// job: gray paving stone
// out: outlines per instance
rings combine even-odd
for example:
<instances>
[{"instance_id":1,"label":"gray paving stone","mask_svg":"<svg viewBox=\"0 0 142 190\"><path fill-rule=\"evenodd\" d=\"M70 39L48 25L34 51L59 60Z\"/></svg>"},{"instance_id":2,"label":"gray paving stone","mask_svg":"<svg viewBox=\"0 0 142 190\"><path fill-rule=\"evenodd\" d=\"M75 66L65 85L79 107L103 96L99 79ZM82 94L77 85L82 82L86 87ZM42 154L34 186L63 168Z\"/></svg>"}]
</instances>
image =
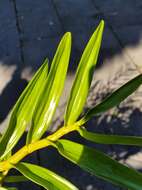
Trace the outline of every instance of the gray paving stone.
<instances>
[{"instance_id":1,"label":"gray paving stone","mask_svg":"<svg viewBox=\"0 0 142 190\"><path fill-rule=\"evenodd\" d=\"M16 1L18 14L19 21L21 29L21 36L23 41L28 40L33 40L50 37L52 38L57 36L61 34L59 33L62 33L62 29L59 21L54 8L52 4L51 0L45 0L37 1L39 0L31 1L26 0L24 1L21 0L19 1L20 0Z\"/></svg>"},{"instance_id":2,"label":"gray paving stone","mask_svg":"<svg viewBox=\"0 0 142 190\"><path fill-rule=\"evenodd\" d=\"M94 4L95 5L97 6L113 26L118 27L124 27L130 25L140 25L142 24L142 20L140 19L142 16L142 2L137 0L136 1L130 0L124 0L126 1L120 0L113 0L107 1L93 0Z\"/></svg>"},{"instance_id":3,"label":"gray paving stone","mask_svg":"<svg viewBox=\"0 0 142 190\"><path fill-rule=\"evenodd\" d=\"M16 23L16 19L14 9L13 2L7 0L3 1L3 0L0 3L0 71L1 76L0 81L0 101L1 105L0 112L0 123L4 120L11 108L11 107L15 101L14 101L16 96L17 96L18 91L14 91L14 86L20 81L18 77L13 79L13 76L16 71L17 74L21 72L20 71L22 65L21 62L20 48L19 39ZM8 95L10 94L11 96Z\"/></svg>"},{"instance_id":4,"label":"gray paving stone","mask_svg":"<svg viewBox=\"0 0 142 190\"><path fill-rule=\"evenodd\" d=\"M109 24L109 25L115 34L115 37L119 42L123 50L124 54L126 54L137 67L140 67L139 71L141 72L141 67L140 60L141 60L140 56L142 52L141 44L141 40L142 26L141 28L142 22L141 18L142 16L142 3L139 1L126 1L124 2L115 0L117 1L111 1L107 2L103 1L94 1L94 4L97 5L98 10L100 10L102 14L106 19L106 20Z\"/></svg>"},{"instance_id":5,"label":"gray paving stone","mask_svg":"<svg viewBox=\"0 0 142 190\"><path fill-rule=\"evenodd\" d=\"M138 26L127 26L123 28L116 28L115 31L117 35L121 41L124 47L125 47L124 52L125 53L129 54L129 55L133 61L136 66L138 66L139 71L141 72L142 70L141 58L142 50L142 45L141 38L142 26L140 25L136 25Z\"/></svg>"},{"instance_id":6,"label":"gray paving stone","mask_svg":"<svg viewBox=\"0 0 142 190\"><path fill-rule=\"evenodd\" d=\"M75 69L77 64L78 63L84 48L89 39L96 28L100 20L102 19L99 12L90 0L88 1L83 0L81 3L81 7L79 1L76 2L72 1L65 1L59 2L58 0L54 0L60 19L63 24L65 32L66 31L71 31L73 36L73 57L76 57L72 61L75 65ZM105 30L103 36L102 46L101 50L101 54L99 62L97 66L101 66L103 62L106 58L112 57L114 55L119 52L120 53L121 52L121 48L117 40L109 28L106 23Z\"/></svg>"},{"instance_id":7,"label":"gray paving stone","mask_svg":"<svg viewBox=\"0 0 142 190\"><path fill-rule=\"evenodd\" d=\"M34 70L33 71L37 70L37 69L43 62L45 58L48 58L51 64L51 62L53 57L59 42L61 38L61 36L59 36L55 38L48 38L39 40L35 40L25 41L23 46L23 50L25 59L25 62L24 67L30 67Z\"/></svg>"},{"instance_id":8,"label":"gray paving stone","mask_svg":"<svg viewBox=\"0 0 142 190\"><path fill-rule=\"evenodd\" d=\"M98 13L98 12L94 7L91 1L90 0L86 1L85 0L81 1L81 5L80 2L80 1L75 2L75 1L68 0L66 1L64 0L61 2L57 0L55 0L53 1L57 9L59 15L62 22L65 27L65 29L67 29L71 28L72 30L76 30L81 31L81 29L85 31L86 30L88 31L90 27L90 31L91 29L92 31L92 27L91 26L97 23L98 19L101 18L97 15ZM89 28L86 28L87 24L89 27ZM97 16L95 17L94 15L96 14ZM71 26L75 26L74 28Z\"/></svg>"},{"instance_id":9,"label":"gray paving stone","mask_svg":"<svg viewBox=\"0 0 142 190\"><path fill-rule=\"evenodd\" d=\"M81 3L82 5L81 7L79 1L70 1L70 0L59 2L61 1L55 0L53 1L57 9L58 14L62 23L64 30L64 31L68 31L72 32L74 41L76 43L78 43L79 41L81 48L83 44L81 43L85 43L82 41L87 41L89 36L90 36L96 27L96 26L99 22L100 19L99 16L95 17L92 15L97 14L98 14L97 10L94 8L90 0L88 1L83 0Z\"/></svg>"},{"instance_id":10,"label":"gray paving stone","mask_svg":"<svg viewBox=\"0 0 142 190\"><path fill-rule=\"evenodd\" d=\"M16 26L15 15L13 8L13 6L11 2L7 0L4 0L0 1L0 61L3 63L1 64L16 65L20 64L20 50L19 43L18 34Z\"/></svg>"},{"instance_id":11,"label":"gray paving stone","mask_svg":"<svg viewBox=\"0 0 142 190\"><path fill-rule=\"evenodd\" d=\"M121 28L122 27L118 28L114 27L115 32L116 32L118 37L120 38L118 39L121 39L123 44L125 47L130 46L128 47L136 46L136 48L139 44L140 42L141 44L141 37L142 25L134 25L136 26L131 25L130 26L126 26Z\"/></svg>"}]
</instances>

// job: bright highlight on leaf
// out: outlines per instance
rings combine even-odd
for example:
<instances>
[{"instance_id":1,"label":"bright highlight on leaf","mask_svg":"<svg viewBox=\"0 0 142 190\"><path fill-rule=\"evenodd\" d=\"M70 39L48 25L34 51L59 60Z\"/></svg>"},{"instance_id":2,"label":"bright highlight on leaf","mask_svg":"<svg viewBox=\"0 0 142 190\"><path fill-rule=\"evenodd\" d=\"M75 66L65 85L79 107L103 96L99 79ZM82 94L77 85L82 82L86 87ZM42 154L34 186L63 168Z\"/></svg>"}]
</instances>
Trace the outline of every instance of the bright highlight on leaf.
<instances>
[{"instance_id":1,"label":"bright highlight on leaf","mask_svg":"<svg viewBox=\"0 0 142 190\"><path fill-rule=\"evenodd\" d=\"M65 116L65 125L70 125L74 123L81 113L83 109L88 93L91 84L93 73L94 68L97 62L97 60L101 44L103 30L104 28L104 21L101 21L101 22L92 36L85 49L82 56L78 67L73 85L71 90L70 95L67 106Z\"/></svg>"},{"instance_id":2,"label":"bright highlight on leaf","mask_svg":"<svg viewBox=\"0 0 142 190\"><path fill-rule=\"evenodd\" d=\"M0 142L0 151L1 159L5 157L12 148L13 148L24 132L27 126L30 125L35 108L40 96L42 91L44 87L45 81L47 77L48 71L48 64L47 59L46 59L42 66L39 69L36 73L33 78L23 92L15 105L12 111L12 112L9 125Z\"/></svg>"},{"instance_id":3,"label":"bright highlight on leaf","mask_svg":"<svg viewBox=\"0 0 142 190\"><path fill-rule=\"evenodd\" d=\"M69 61L71 48L71 35L68 31L63 37L59 45L53 60L49 74L45 86L45 91L43 91L42 96L41 94L40 100L36 108L33 119L32 126L29 132L28 136L27 143L33 142L39 139L44 133L48 128L52 120L55 111L59 101L64 85L64 83L67 71Z\"/></svg>"},{"instance_id":4,"label":"bright highlight on leaf","mask_svg":"<svg viewBox=\"0 0 142 190\"><path fill-rule=\"evenodd\" d=\"M42 167L36 165L23 162L19 163L15 166L16 168L20 172L26 177L32 181L40 185L46 189L51 190L78 190L78 188L76 187L64 178L49 170Z\"/></svg>"},{"instance_id":5,"label":"bright highlight on leaf","mask_svg":"<svg viewBox=\"0 0 142 190\"><path fill-rule=\"evenodd\" d=\"M83 145L67 140L58 140L57 144L59 153L63 156L79 166L83 169L91 173L92 174L109 181L113 183L114 184L124 187L129 188L132 190L140 190L142 186L142 174L134 170L123 165L112 159L108 156L101 152Z\"/></svg>"}]
</instances>

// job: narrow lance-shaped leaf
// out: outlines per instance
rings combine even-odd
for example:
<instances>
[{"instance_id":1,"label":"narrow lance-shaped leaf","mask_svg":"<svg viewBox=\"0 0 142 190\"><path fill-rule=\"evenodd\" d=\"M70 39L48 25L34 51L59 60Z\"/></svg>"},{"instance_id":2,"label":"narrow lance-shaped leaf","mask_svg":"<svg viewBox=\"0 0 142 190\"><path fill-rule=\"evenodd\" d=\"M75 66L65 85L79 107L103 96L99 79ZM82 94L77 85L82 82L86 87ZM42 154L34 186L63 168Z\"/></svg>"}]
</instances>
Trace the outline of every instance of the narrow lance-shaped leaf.
<instances>
[{"instance_id":1,"label":"narrow lance-shaped leaf","mask_svg":"<svg viewBox=\"0 0 142 190\"><path fill-rule=\"evenodd\" d=\"M66 157L68 159L79 166L83 169L91 173L92 174L111 182L112 183L118 185L122 187L128 188L132 190L140 190L142 186L142 174L128 167L123 165L112 159L108 156L101 152L83 145L71 141L65 140L59 140L57 143L58 149L62 156Z\"/></svg>"},{"instance_id":2,"label":"narrow lance-shaped leaf","mask_svg":"<svg viewBox=\"0 0 142 190\"><path fill-rule=\"evenodd\" d=\"M78 130L81 136L86 139L93 142L103 144L112 144L125 145L142 146L142 137L130 136L113 135L108 135L95 133L89 132L85 129L81 128Z\"/></svg>"},{"instance_id":3,"label":"narrow lance-shaped leaf","mask_svg":"<svg viewBox=\"0 0 142 190\"><path fill-rule=\"evenodd\" d=\"M22 173L25 177L38 184L39 185L40 185L46 189L51 190L77 190L78 188L76 187L64 178L49 170L45 168L32 164L21 162L22 163L18 163L15 167L18 171Z\"/></svg>"},{"instance_id":4,"label":"narrow lance-shaped leaf","mask_svg":"<svg viewBox=\"0 0 142 190\"><path fill-rule=\"evenodd\" d=\"M117 90L115 91L109 96L100 103L93 108L90 109L83 118L79 121L77 121L81 124L83 124L90 119L96 114L98 114L102 112L104 112L118 105L125 99L135 91L142 83L142 74L140 74L133 79L128 82Z\"/></svg>"},{"instance_id":5,"label":"narrow lance-shaped leaf","mask_svg":"<svg viewBox=\"0 0 142 190\"><path fill-rule=\"evenodd\" d=\"M42 65L36 73L33 78L29 83L18 100L12 111L12 112L9 125L0 142L0 152L1 158L2 160L15 145L24 132L26 127L30 124L35 107L39 99L41 92L44 87L44 84L47 77L48 69L47 61L46 59L43 65Z\"/></svg>"},{"instance_id":6,"label":"narrow lance-shaped leaf","mask_svg":"<svg viewBox=\"0 0 142 190\"><path fill-rule=\"evenodd\" d=\"M67 71L69 61L71 46L71 35L69 32L65 34L60 43L57 50L53 60L49 74L45 86L45 90L42 94L39 102L37 106L36 107L35 113L33 119L32 126L28 134L27 141L27 143L33 142L39 139L44 133L48 128L52 120L55 111L59 101L64 85L64 83Z\"/></svg>"},{"instance_id":7,"label":"narrow lance-shaped leaf","mask_svg":"<svg viewBox=\"0 0 142 190\"><path fill-rule=\"evenodd\" d=\"M104 26L104 21L101 21L101 22L92 36L87 45L84 51L82 56L78 67L73 85L71 91L67 106L64 118L65 118L65 125L69 125L74 123L81 113L85 103L92 80L93 72L95 65L96 65L99 52L101 43L103 30Z\"/></svg>"}]
</instances>

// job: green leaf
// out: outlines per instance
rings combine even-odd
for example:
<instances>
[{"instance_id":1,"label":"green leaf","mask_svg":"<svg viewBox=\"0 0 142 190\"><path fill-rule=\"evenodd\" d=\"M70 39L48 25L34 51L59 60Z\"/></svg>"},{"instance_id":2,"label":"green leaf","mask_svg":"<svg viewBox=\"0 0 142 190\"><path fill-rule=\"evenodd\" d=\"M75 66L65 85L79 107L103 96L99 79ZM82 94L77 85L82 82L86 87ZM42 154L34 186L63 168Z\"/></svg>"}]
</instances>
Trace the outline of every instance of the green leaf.
<instances>
[{"instance_id":1,"label":"green leaf","mask_svg":"<svg viewBox=\"0 0 142 190\"><path fill-rule=\"evenodd\" d=\"M48 128L52 120L55 111L59 101L64 85L64 83L67 71L69 60L71 48L71 35L68 31L63 37L59 45L53 60L51 67L45 87L46 90L44 91L36 108L35 114L34 114L32 126L29 132L27 140L27 143L33 142L41 138L41 137Z\"/></svg>"},{"instance_id":2,"label":"green leaf","mask_svg":"<svg viewBox=\"0 0 142 190\"><path fill-rule=\"evenodd\" d=\"M0 152L1 158L2 160L15 145L24 132L26 127L30 124L33 114L36 105L38 101L42 90L43 90L45 81L47 77L48 68L47 61L46 59L43 65L42 65L36 73L33 78L23 92L15 105L12 111L12 112L9 125L0 142Z\"/></svg>"},{"instance_id":3,"label":"green leaf","mask_svg":"<svg viewBox=\"0 0 142 190\"><path fill-rule=\"evenodd\" d=\"M14 167L26 177L32 181L40 185L46 189L51 190L77 190L77 188L72 184L68 181L62 177L47 169L39 166L27 163L22 162L20 163L19 163L15 166Z\"/></svg>"},{"instance_id":4,"label":"green leaf","mask_svg":"<svg viewBox=\"0 0 142 190\"><path fill-rule=\"evenodd\" d=\"M133 79L128 82L124 85L115 91L109 96L100 103L93 108L89 110L88 111L84 117L79 121L77 121L81 124L83 124L92 118L95 114L100 114L98 113L104 112L118 105L125 99L135 91L142 83L142 74L140 74Z\"/></svg>"},{"instance_id":5,"label":"green leaf","mask_svg":"<svg viewBox=\"0 0 142 190\"><path fill-rule=\"evenodd\" d=\"M28 177L27 179L26 177L21 175L22 176L18 176L15 175L11 176L7 176L4 178L4 182L10 183L17 182L15 183L19 182L23 182L28 181Z\"/></svg>"},{"instance_id":6,"label":"green leaf","mask_svg":"<svg viewBox=\"0 0 142 190\"><path fill-rule=\"evenodd\" d=\"M63 156L79 166L83 169L91 173L92 174L104 179L105 180L110 181L110 182L123 187L129 188L132 190L140 190L142 186L142 174L132 169L127 167L112 159L110 157L99 151L77 143L71 141L65 140L59 140L57 143L58 149L62 156Z\"/></svg>"},{"instance_id":7,"label":"green leaf","mask_svg":"<svg viewBox=\"0 0 142 190\"><path fill-rule=\"evenodd\" d=\"M13 187L0 187L0 190L17 190L17 188Z\"/></svg>"},{"instance_id":8,"label":"green leaf","mask_svg":"<svg viewBox=\"0 0 142 190\"><path fill-rule=\"evenodd\" d=\"M100 48L102 37L103 30L104 26L104 21L101 21L101 22L92 36L87 45L84 51L82 56L78 67L73 85L71 91L67 106L64 118L65 118L65 125L69 125L74 123L79 116L82 111L83 108L88 94L89 89L91 84L93 73L94 68L96 64Z\"/></svg>"},{"instance_id":9,"label":"green leaf","mask_svg":"<svg viewBox=\"0 0 142 190\"><path fill-rule=\"evenodd\" d=\"M110 135L100 134L89 132L85 129L84 128L80 128L78 131L82 137L88 140L96 143L105 144L112 144L125 145L142 146L142 137L130 136L126 136L114 135Z\"/></svg>"},{"instance_id":10,"label":"green leaf","mask_svg":"<svg viewBox=\"0 0 142 190\"><path fill-rule=\"evenodd\" d=\"M3 160L6 160L11 157L12 153L12 150L10 151L4 156Z\"/></svg>"}]
</instances>

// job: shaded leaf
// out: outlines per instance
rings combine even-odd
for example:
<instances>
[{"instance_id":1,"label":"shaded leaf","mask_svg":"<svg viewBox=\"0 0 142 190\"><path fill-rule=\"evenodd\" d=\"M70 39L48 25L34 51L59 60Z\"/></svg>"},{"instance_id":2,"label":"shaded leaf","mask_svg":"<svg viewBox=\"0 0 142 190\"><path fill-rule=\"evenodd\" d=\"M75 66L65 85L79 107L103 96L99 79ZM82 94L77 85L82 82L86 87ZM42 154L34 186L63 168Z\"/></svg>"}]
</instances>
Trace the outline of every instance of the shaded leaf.
<instances>
[{"instance_id":1,"label":"shaded leaf","mask_svg":"<svg viewBox=\"0 0 142 190\"><path fill-rule=\"evenodd\" d=\"M44 133L48 128L52 120L55 111L59 101L64 85L64 83L67 71L69 60L71 48L71 35L68 31L63 37L59 45L53 60L49 74L45 85L45 89L36 108L31 129L30 129L27 140L27 143L33 142L39 139Z\"/></svg>"},{"instance_id":2,"label":"shaded leaf","mask_svg":"<svg viewBox=\"0 0 142 190\"><path fill-rule=\"evenodd\" d=\"M84 51L82 56L78 67L73 85L71 91L67 106L64 118L65 118L65 125L69 125L74 123L79 116L82 111L83 108L88 94L89 89L91 84L93 73L94 68L96 64L98 56L101 43L103 30L104 26L104 21L101 21L101 22L92 36L87 45Z\"/></svg>"},{"instance_id":3,"label":"shaded leaf","mask_svg":"<svg viewBox=\"0 0 142 190\"><path fill-rule=\"evenodd\" d=\"M113 135L108 135L95 133L89 132L85 129L81 128L78 130L81 136L86 139L93 142L103 144L114 144L123 145L127 145L142 146L142 137L130 136Z\"/></svg>"},{"instance_id":4,"label":"shaded leaf","mask_svg":"<svg viewBox=\"0 0 142 190\"><path fill-rule=\"evenodd\" d=\"M87 114L78 122L82 124L84 123L90 119L96 114L98 114L102 112L104 112L118 105L130 95L142 84L142 74L140 74L133 79L128 82L117 90L115 91L109 96L100 103L94 107L92 109L88 110Z\"/></svg>"},{"instance_id":5,"label":"shaded leaf","mask_svg":"<svg viewBox=\"0 0 142 190\"><path fill-rule=\"evenodd\" d=\"M43 65L42 65L36 73L33 78L23 92L15 105L12 111L12 112L9 125L0 142L0 152L1 158L2 160L15 145L24 132L28 124L30 124L35 107L39 99L41 92L44 87L45 79L46 81L48 69L47 61L46 59Z\"/></svg>"},{"instance_id":6,"label":"shaded leaf","mask_svg":"<svg viewBox=\"0 0 142 190\"><path fill-rule=\"evenodd\" d=\"M21 175L22 176L18 176L15 175L11 176L6 176L4 179L5 182L10 183L17 182L15 183L19 182L23 182L28 181L28 177L27 179L26 177Z\"/></svg>"},{"instance_id":7,"label":"shaded leaf","mask_svg":"<svg viewBox=\"0 0 142 190\"><path fill-rule=\"evenodd\" d=\"M77 188L72 184L68 181L62 177L47 169L39 166L27 163L22 162L20 163L19 163L15 166L13 166L26 177L37 184L42 186L46 189L51 190L77 190Z\"/></svg>"},{"instance_id":8,"label":"shaded leaf","mask_svg":"<svg viewBox=\"0 0 142 190\"><path fill-rule=\"evenodd\" d=\"M127 167L112 159L110 157L99 151L88 147L84 145L76 143L71 141L65 140L59 140L57 143L58 149L62 156L63 156L79 166L83 169L91 173L92 174L118 185L124 187L129 188L132 190L140 190L142 186L142 174L132 169Z\"/></svg>"}]
</instances>

